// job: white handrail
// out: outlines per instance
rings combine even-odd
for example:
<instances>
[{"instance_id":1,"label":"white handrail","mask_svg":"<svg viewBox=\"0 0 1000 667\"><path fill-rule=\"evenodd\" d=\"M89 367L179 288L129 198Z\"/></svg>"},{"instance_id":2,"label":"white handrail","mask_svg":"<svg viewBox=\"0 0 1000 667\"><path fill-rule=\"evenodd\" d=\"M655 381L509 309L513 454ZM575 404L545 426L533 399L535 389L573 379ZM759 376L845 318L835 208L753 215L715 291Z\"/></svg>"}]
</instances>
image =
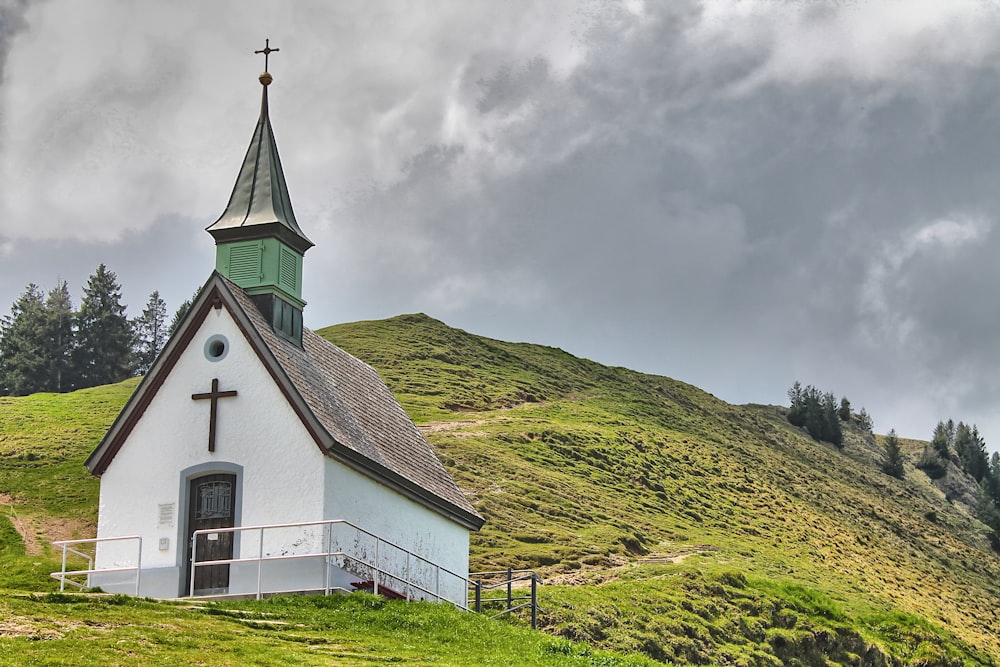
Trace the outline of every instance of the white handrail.
<instances>
[{"instance_id":1,"label":"white handrail","mask_svg":"<svg viewBox=\"0 0 1000 667\"><path fill-rule=\"evenodd\" d=\"M66 582L81 589L90 587L90 575L94 573L135 571L135 595L139 596L141 575L141 565L142 537L138 535L96 538L55 541L52 545L62 548L62 571L50 573L51 577L60 581L60 592L64 591ZM93 569L94 559L89 555L69 547L69 545L92 544L96 545L103 542L123 541L126 540L137 540L137 547L136 566L131 566ZM72 553L88 560L88 568L81 570L67 571L67 553ZM76 575L87 575L87 584L82 584L67 578Z\"/></svg>"},{"instance_id":2,"label":"white handrail","mask_svg":"<svg viewBox=\"0 0 1000 667\"><path fill-rule=\"evenodd\" d=\"M440 577L442 573L463 583L463 590L468 590L470 583L468 577L457 573L399 545L384 539L346 520L335 519L301 522L244 526L195 530L191 536L196 546L198 536L225 533L237 534L253 530L258 533L258 548L256 557L233 558L205 561L197 561L197 549L192 549L189 594L195 596L195 572L198 567L257 562L257 600L263 597L263 562L314 558L326 558L324 578L324 593L329 595L330 587L329 569L332 558L344 558L383 577L400 582L403 586L404 597L411 599L414 591L431 597L439 601L447 599L440 594ZM321 526L331 529L323 549L307 553L264 556L264 533L268 530L306 527ZM375 557L373 561L358 555L339 550L335 551L333 545L332 527L340 525L347 526L355 531L374 540ZM384 568L381 559L386 555L383 546L387 546L406 556L405 576L400 576ZM433 568L435 579L434 592L413 580L412 574L414 561ZM377 594L379 589L379 576L373 576L373 592ZM450 599L458 608L468 610L467 599L460 603Z\"/></svg>"}]
</instances>

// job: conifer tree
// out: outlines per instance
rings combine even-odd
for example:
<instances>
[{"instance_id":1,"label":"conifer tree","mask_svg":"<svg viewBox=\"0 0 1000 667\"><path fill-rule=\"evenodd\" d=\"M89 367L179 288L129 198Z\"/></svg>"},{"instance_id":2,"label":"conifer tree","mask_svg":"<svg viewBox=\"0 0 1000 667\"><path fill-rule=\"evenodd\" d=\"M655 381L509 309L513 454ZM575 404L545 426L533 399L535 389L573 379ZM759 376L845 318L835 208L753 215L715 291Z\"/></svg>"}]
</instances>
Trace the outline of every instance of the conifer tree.
<instances>
[{"instance_id":1,"label":"conifer tree","mask_svg":"<svg viewBox=\"0 0 1000 667\"><path fill-rule=\"evenodd\" d=\"M938 456L945 460L950 458L952 446L955 435L954 421L949 420L947 424L943 421L939 421L935 428L932 436L931 445Z\"/></svg>"},{"instance_id":2,"label":"conifer tree","mask_svg":"<svg viewBox=\"0 0 1000 667\"><path fill-rule=\"evenodd\" d=\"M820 439L831 443L839 448L843 446L843 435L838 412L838 407L836 398L831 391L823 395L822 406L822 413L821 432Z\"/></svg>"},{"instance_id":3,"label":"conifer tree","mask_svg":"<svg viewBox=\"0 0 1000 667\"><path fill-rule=\"evenodd\" d=\"M902 452L898 438L894 429L891 429L887 435L884 443L885 449L885 461L882 468L883 472L891 476L902 479L904 475L904 465Z\"/></svg>"},{"instance_id":4,"label":"conifer tree","mask_svg":"<svg viewBox=\"0 0 1000 667\"><path fill-rule=\"evenodd\" d=\"M955 432L954 446L963 470L977 480L981 482L988 472L989 460L985 447L985 442L980 435L976 426L969 426L960 422Z\"/></svg>"},{"instance_id":5,"label":"conifer tree","mask_svg":"<svg viewBox=\"0 0 1000 667\"><path fill-rule=\"evenodd\" d=\"M166 341L168 334L166 320L166 304L157 290L150 294L146 307L140 316L134 320L136 374L145 374L150 368Z\"/></svg>"},{"instance_id":6,"label":"conifer tree","mask_svg":"<svg viewBox=\"0 0 1000 667\"><path fill-rule=\"evenodd\" d=\"M788 419L790 423L796 426L801 427L805 425L806 413L806 406L805 391L797 380L788 391L788 395L790 403L790 408L788 414Z\"/></svg>"},{"instance_id":7,"label":"conifer tree","mask_svg":"<svg viewBox=\"0 0 1000 667\"><path fill-rule=\"evenodd\" d=\"M192 305L194 300L197 298L199 292L196 291L191 298L184 301L175 312L171 320L168 331L168 337L172 336Z\"/></svg>"},{"instance_id":8,"label":"conifer tree","mask_svg":"<svg viewBox=\"0 0 1000 667\"><path fill-rule=\"evenodd\" d=\"M45 315L44 295L38 286L32 283L12 306L10 315L5 316L0 323L0 391L5 395L24 395L45 390L45 353L43 335Z\"/></svg>"},{"instance_id":9,"label":"conifer tree","mask_svg":"<svg viewBox=\"0 0 1000 667\"><path fill-rule=\"evenodd\" d=\"M994 452L991 456L989 461L988 470L981 483L984 492L996 507L1000 508L1000 454Z\"/></svg>"},{"instance_id":10,"label":"conifer tree","mask_svg":"<svg viewBox=\"0 0 1000 667\"><path fill-rule=\"evenodd\" d=\"M43 343L45 347L45 387L47 391L62 392L69 391L75 387L75 379L73 375L73 352L75 340L74 317L70 295L66 281L60 281L48 294L45 307L43 330Z\"/></svg>"},{"instance_id":11,"label":"conifer tree","mask_svg":"<svg viewBox=\"0 0 1000 667\"><path fill-rule=\"evenodd\" d=\"M81 387L86 387L118 382L130 376L134 367L131 357L133 336L131 326L125 314L125 307L121 302L121 288L117 281L117 276L102 263L90 277L85 288L78 316L77 344L74 356L74 365Z\"/></svg>"},{"instance_id":12,"label":"conifer tree","mask_svg":"<svg viewBox=\"0 0 1000 667\"><path fill-rule=\"evenodd\" d=\"M859 425L862 429L871 434L873 431L874 426L873 421L869 414L863 406L859 412L858 411L857 417Z\"/></svg>"},{"instance_id":13,"label":"conifer tree","mask_svg":"<svg viewBox=\"0 0 1000 667\"><path fill-rule=\"evenodd\" d=\"M838 414L840 420L846 422L850 420L851 412L851 405L849 400L844 396L841 400L839 409Z\"/></svg>"}]
</instances>

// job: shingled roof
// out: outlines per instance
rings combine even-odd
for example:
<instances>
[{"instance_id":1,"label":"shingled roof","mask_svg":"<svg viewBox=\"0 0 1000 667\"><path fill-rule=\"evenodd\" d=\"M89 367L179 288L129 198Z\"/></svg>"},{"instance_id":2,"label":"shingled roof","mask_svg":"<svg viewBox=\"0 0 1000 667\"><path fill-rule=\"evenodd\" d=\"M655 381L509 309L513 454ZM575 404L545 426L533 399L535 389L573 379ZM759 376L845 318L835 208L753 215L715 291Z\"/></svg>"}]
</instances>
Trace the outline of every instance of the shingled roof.
<instances>
[{"instance_id":1,"label":"shingled roof","mask_svg":"<svg viewBox=\"0 0 1000 667\"><path fill-rule=\"evenodd\" d=\"M212 308L227 308L323 453L471 529L478 530L484 521L453 480L375 369L305 328L301 347L275 333L248 295L240 287L214 272L175 334L103 440L87 460L87 466L96 476L103 473L208 313Z\"/></svg>"}]
</instances>

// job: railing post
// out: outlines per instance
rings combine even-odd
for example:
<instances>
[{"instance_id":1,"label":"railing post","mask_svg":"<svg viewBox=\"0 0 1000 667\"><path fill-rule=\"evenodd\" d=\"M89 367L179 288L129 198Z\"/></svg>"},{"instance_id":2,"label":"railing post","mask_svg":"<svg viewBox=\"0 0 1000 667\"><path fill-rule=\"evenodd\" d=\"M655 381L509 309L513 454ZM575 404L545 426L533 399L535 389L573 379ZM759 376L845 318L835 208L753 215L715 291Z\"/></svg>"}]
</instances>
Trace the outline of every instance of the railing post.
<instances>
[{"instance_id":1,"label":"railing post","mask_svg":"<svg viewBox=\"0 0 1000 667\"><path fill-rule=\"evenodd\" d=\"M509 611L512 607L512 591L513 569L510 567L508 567L507 572L507 610Z\"/></svg>"},{"instance_id":2,"label":"railing post","mask_svg":"<svg viewBox=\"0 0 1000 667\"><path fill-rule=\"evenodd\" d=\"M140 592L141 566L142 550L142 539L140 535L138 538L138 550L136 570L136 584L135 596L139 598ZM88 573L88 584L90 575Z\"/></svg>"},{"instance_id":3,"label":"railing post","mask_svg":"<svg viewBox=\"0 0 1000 667\"><path fill-rule=\"evenodd\" d=\"M482 609L482 602L481 598L482 586L482 580L475 580L475 609L476 613L481 613Z\"/></svg>"},{"instance_id":4,"label":"railing post","mask_svg":"<svg viewBox=\"0 0 1000 667\"><path fill-rule=\"evenodd\" d=\"M436 601L441 601L440 590L440 566L435 565L436 571L435 569L436 574L435 587L435 593Z\"/></svg>"},{"instance_id":5,"label":"railing post","mask_svg":"<svg viewBox=\"0 0 1000 667\"><path fill-rule=\"evenodd\" d=\"M259 543L258 562L257 585L256 599L258 600L262 599L261 585L262 573L263 552L264 532L264 527L259 528Z\"/></svg>"},{"instance_id":6,"label":"railing post","mask_svg":"<svg viewBox=\"0 0 1000 667\"><path fill-rule=\"evenodd\" d=\"M379 547L381 540L380 538L376 537L375 546L375 550L374 569L372 573L373 579L373 594L378 596L379 582L379 578L381 567L379 553Z\"/></svg>"},{"instance_id":7,"label":"railing post","mask_svg":"<svg viewBox=\"0 0 1000 667\"><path fill-rule=\"evenodd\" d=\"M60 592L64 592L65 581L66 577L67 545L63 543L62 558L62 570L60 578Z\"/></svg>"},{"instance_id":8,"label":"railing post","mask_svg":"<svg viewBox=\"0 0 1000 667\"><path fill-rule=\"evenodd\" d=\"M411 564L411 553L407 550L406 565L406 573L405 586L404 591L406 600L410 601Z\"/></svg>"},{"instance_id":9,"label":"railing post","mask_svg":"<svg viewBox=\"0 0 1000 667\"><path fill-rule=\"evenodd\" d=\"M538 608L537 603L537 581L535 573L533 571L531 574L531 626L533 630L537 629L537 612Z\"/></svg>"},{"instance_id":10,"label":"railing post","mask_svg":"<svg viewBox=\"0 0 1000 667\"><path fill-rule=\"evenodd\" d=\"M332 535L333 523L325 523L326 537L326 553L324 557L324 595L327 596L330 594L330 563L332 548Z\"/></svg>"},{"instance_id":11,"label":"railing post","mask_svg":"<svg viewBox=\"0 0 1000 667\"><path fill-rule=\"evenodd\" d=\"M191 578L189 584L189 596L194 598L195 582L195 572L197 553L197 535L193 534L191 538Z\"/></svg>"}]
</instances>

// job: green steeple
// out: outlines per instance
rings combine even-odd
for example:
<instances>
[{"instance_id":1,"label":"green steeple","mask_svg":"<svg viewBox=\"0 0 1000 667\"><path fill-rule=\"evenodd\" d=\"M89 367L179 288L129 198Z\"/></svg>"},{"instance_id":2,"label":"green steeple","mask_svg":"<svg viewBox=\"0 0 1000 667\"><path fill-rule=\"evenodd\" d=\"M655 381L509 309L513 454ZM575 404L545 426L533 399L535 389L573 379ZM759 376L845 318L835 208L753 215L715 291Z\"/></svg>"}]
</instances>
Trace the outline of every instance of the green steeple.
<instances>
[{"instance_id":1,"label":"green steeple","mask_svg":"<svg viewBox=\"0 0 1000 667\"><path fill-rule=\"evenodd\" d=\"M206 229L216 241L216 268L218 272L244 289L271 320L275 330L295 340L301 339L301 311L305 304L301 287L303 254L314 244L304 235L294 216L268 113L268 87L273 78L266 71L258 77L263 87L260 117L258 121L227 207L218 220ZM269 47L263 53L278 51Z\"/></svg>"}]
</instances>

